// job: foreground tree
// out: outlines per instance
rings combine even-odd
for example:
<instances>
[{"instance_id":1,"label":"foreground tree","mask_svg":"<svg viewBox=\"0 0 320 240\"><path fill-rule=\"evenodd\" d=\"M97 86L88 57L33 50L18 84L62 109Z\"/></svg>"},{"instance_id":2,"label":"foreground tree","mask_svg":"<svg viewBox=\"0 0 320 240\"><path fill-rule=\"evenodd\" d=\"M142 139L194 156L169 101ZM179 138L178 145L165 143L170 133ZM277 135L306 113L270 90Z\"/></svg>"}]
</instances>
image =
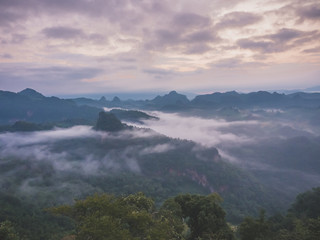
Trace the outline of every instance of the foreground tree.
<instances>
[{"instance_id":1,"label":"foreground tree","mask_svg":"<svg viewBox=\"0 0 320 240\"><path fill-rule=\"evenodd\" d=\"M0 239L3 240L18 240L20 239L18 234L13 226L11 222L6 220L6 221L0 223Z\"/></svg>"},{"instance_id":2,"label":"foreground tree","mask_svg":"<svg viewBox=\"0 0 320 240\"><path fill-rule=\"evenodd\" d=\"M174 200L179 206L181 210L180 212L181 216L190 228L190 233L188 239L192 240L205 239L230 240L234 239L233 233L227 223L225 219L225 213L220 204L222 200L218 194L211 194L207 196L194 195L188 194L183 194L185 195L180 195L174 198Z\"/></svg>"},{"instance_id":3,"label":"foreground tree","mask_svg":"<svg viewBox=\"0 0 320 240\"><path fill-rule=\"evenodd\" d=\"M259 218L256 219L252 217L246 217L239 227L239 234L242 240L316 240L320 240L320 213L319 209L320 195L320 188L315 188L310 191L297 195L296 201L292 205L286 216L283 216L279 214L272 217L266 220L264 216L264 212L262 211Z\"/></svg>"},{"instance_id":4,"label":"foreground tree","mask_svg":"<svg viewBox=\"0 0 320 240\"><path fill-rule=\"evenodd\" d=\"M101 195L95 195L84 200L78 201L72 206L63 206L51 209L51 212L65 215L73 219L76 223L76 233L75 235L77 240L83 240L87 239L94 240L129 240L148 239L153 240L178 239L182 239L181 233L177 232L178 229L170 224L171 213L165 213L168 215L162 215L155 211L154 203L152 199L148 198L141 193L137 193L126 197L117 197L105 194Z\"/></svg>"},{"instance_id":5,"label":"foreground tree","mask_svg":"<svg viewBox=\"0 0 320 240\"><path fill-rule=\"evenodd\" d=\"M261 210L259 218L256 219L252 217L246 217L242 223L240 225L239 231L241 239L246 240L254 240L258 239L260 240L269 239L271 234L270 229L270 225L265 219L265 211Z\"/></svg>"},{"instance_id":6,"label":"foreground tree","mask_svg":"<svg viewBox=\"0 0 320 240\"><path fill-rule=\"evenodd\" d=\"M302 193L297 196L296 200L289 211L298 217L303 218L313 218L315 219L320 217L320 187L316 188L313 188L312 190Z\"/></svg>"}]
</instances>

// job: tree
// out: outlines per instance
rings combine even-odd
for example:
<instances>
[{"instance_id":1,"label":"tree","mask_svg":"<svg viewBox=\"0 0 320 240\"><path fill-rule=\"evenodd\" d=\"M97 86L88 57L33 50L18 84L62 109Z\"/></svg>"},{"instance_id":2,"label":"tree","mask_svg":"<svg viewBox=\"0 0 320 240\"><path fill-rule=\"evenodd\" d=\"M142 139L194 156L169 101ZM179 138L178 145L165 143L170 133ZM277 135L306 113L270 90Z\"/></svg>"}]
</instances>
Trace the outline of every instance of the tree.
<instances>
[{"instance_id":1,"label":"tree","mask_svg":"<svg viewBox=\"0 0 320 240\"><path fill-rule=\"evenodd\" d=\"M220 207L220 203L222 200L218 194L211 194L207 196L194 195L188 194L179 195L173 199L178 203L181 208L181 213L182 217L186 222L190 229L190 234L189 239L193 240L194 239L234 239L234 235L230 228L227 224L225 220L225 214L224 210Z\"/></svg>"},{"instance_id":2,"label":"tree","mask_svg":"<svg viewBox=\"0 0 320 240\"><path fill-rule=\"evenodd\" d=\"M296 215L298 217L316 218L320 217L320 187L316 188L314 188L310 191L308 191L298 195L290 210L289 211Z\"/></svg>"},{"instance_id":3,"label":"tree","mask_svg":"<svg viewBox=\"0 0 320 240\"><path fill-rule=\"evenodd\" d=\"M265 219L265 211L261 209L259 219L256 219L252 217L246 217L242 223L241 222L239 231L241 239L246 240L256 240L269 239L270 234L270 228L269 224Z\"/></svg>"},{"instance_id":4,"label":"tree","mask_svg":"<svg viewBox=\"0 0 320 240\"><path fill-rule=\"evenodd\" d=\"M18 240L20 239L18 234L10 221L6 220L6 221L0 223L0 239L3 240Z\"/></svg>"},{"instance_id":5,"label":"tree","mask_svg":"<svg viewBox=\"0 0 320 240\"><path fill-rule=\"evenodd\" d=\"M173 216L169 215L165 216L155 211L154 201L141 193L131 195L122 197L117 197L105 194L91 196L84 200L79 200L72 206L61 206L56 208L52 208L51 212L71 217L76 223L76 240L83 240L88 239L93 240L101 240L122 239L129 240L148 239L152 240L179 239L174 237L181 235L176 228L170 225L169 219Z\"/></svg>"}]
</instances>

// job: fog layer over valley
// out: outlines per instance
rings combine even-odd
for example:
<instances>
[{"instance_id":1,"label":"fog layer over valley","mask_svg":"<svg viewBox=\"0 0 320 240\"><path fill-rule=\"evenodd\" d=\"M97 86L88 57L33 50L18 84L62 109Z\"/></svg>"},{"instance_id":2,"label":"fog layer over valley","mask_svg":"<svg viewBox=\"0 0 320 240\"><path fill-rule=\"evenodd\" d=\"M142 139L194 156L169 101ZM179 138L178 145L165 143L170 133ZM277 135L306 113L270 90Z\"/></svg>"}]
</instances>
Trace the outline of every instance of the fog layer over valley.
<instances>
[{"instance_id":1,"label":"fog layer over valley","mask_svg":"<svg viewBox=\"0 0 320 240\"><path fill-rule=\"evenodd\" d=\"M223 118L218 114L211 114L200 112L196 114L188 112L183 114L158 112L149 112L149 114L157 116L160 120L156 121L152 120L145 120L144 125L158 132L174 138L187 139L198 143L205 147L216 147L224 160L249 171L257 177L264 185L278 190L289 198L294 198L296 194L309 188L318 186L320 179L320 139L319 135L320 125L310 123L307 114L303 116L293 114L298 113L297 109L260 109L255 109L237 110L237 115L230 120L230 116ZM319 112L318 108L315 111Z\"/></svg>"},{"instance_id":2,"label":"fog layer over valley","mask_svg":"<svg viewBox=\"0 0 320 240\"><path fill-rule=\"evenodd\" d=\"M190 141L169 138L148 129L132 128L113 133L93 130L90 126L76 126L68 129L56 129L47 131L2 133L0 137L1 176L0 181L1 187L5 192L34 201L43 206L49 206L64 203L72 203L74 198L80 198L96 192L107 192L119 194L127 194L142 191L155 198L158 203L169 196L173 196L181 192L189 192L205 194L212 192L219 192L225 199L226 208L229 212L229 217L236 221L247 213L255 213L260 206L273 211L275 205L270 198L271 193L260 190L261 186L250 176L226 162L222 161L216 149L212 147L205 147ZM250 196L255 196L251 202L255 207L250 209L245 206L245 199ZM260 203L263 197L270 200L266 203ZM250 190L245 189L250 186Z\"/></svg>"}]
</instances>

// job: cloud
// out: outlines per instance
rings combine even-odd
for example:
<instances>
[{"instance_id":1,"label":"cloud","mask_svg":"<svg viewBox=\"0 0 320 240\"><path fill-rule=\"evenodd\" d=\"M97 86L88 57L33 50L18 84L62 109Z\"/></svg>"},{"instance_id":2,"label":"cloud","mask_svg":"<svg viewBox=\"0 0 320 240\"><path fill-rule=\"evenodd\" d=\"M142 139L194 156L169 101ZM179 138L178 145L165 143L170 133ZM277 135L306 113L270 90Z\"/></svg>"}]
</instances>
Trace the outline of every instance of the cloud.
<instances>
[{"instance_id":1,"label":"cloud","mask_svg":"<svg viewBox=\"0 0 320 240\"><path fill-rule=\"evenodd\" d=\"M25 82L28 82L28 87L34 87L35 83L38 86L37 89L40 90L46 87L50 86L54 89L55 88L61 88L62 85L66 88L70 88L74 87L76 83L80 85L82 80L94 78L104 73L103 69L87 67L80 68L74 67L54 66L50 67L35 65L36 66L31 65L11 63L9 64L0 64L0 76L2 83L2 88L10 88L13 83L19 89L23 89L25 86Z\"/></svg>"},{"instance_id":2,"label":"cloud","mask_svg":"<svg viewBox=\"0 0 320 240\"><path fill-rule=\"evenodd\" d=\"M107 43L107 39L104 35L96 33L90 34L86 34L82 29L70 27L58 26L59 27L54 27L46 28L41 31L47 38L56 39L71 40L75 40L90 41L95 43L96 44L105 44Z\"/></svg>"},{"instance_id":3,"label":"cloud","mask_svg":"<svg viewBox=\"0 0 320 240\"><path fill-rule=\"evenodd\" d=\"M69 172L88 175L95 175L104 174L108 171L128 170L136 173L140 172L140 167L136 158L142 155L164 152L174 148L166 144L159 144L146 146L144 145L140 146L138 139L144 139L148 143L150 138L162 136L150 130L142 129L136 129L113 133L98 131L93 130L90 126L76 126L65 129L57 129L45 131L2 133L0 135L0 165L7 164L5 159L13 157L29 164L48 164L57 175ZM111 146L124 141L133 140L131 145L123 145L117 149ZM101 144L105 144L106 147L101 152Z\"/></svg>"},{"instance_id":4,"label":"cloud","mask_svg":"<svg viewBox=\"0 0 320 240\"><path fill-rule=\"evenodd\" d=\"M235 63L240 55L242 63L257 61L272 64L271 68L277 68L280 62L292 62L292 68L303 61L313 67L312 72L316 71L314 63L319 57L315 55L308 59L303 49L316 48L320 33L310 33L318 30L317 1L309 1L305 2L290 0L280 4L274 1L258 2L246 0L242 1L202 0L198 2L179 0L173 2L166 0L161 1L151 0L144 1L122 0L116 1L60 0L56 1L46 0L41 1L35 0L24 1L12 0L2 0L0 4L0 43L3 49L0 54L9 54L15 57L9 60L23 67L22 71L18 67L9 74L1 69L4 85L9 90L16 91L21 88L32 87L54 95L75 92L82 93L141 90L156 88L163 90L179 89L185 91L196 91L200 89L220 87L225 90L233 88L258 88L262 86L277 89L264 79L264 75L269 73L268 69L263 73L254 76L250 73L256 71L256 67L246 68L247 72L253 77L245 76L242 81L238 81L239 74L235 67L227 67L210 68L210 63L214 62L224 64L224 59L230 59L230 66L233 58ZM69 80L58 74L56 84L54 77L33 77L31 72L25 75L18 73L25 70L28 64L35 65L45 63L48 68L59 66L68 67L72 69L101 69L100 73L91 73L91 77L74 79ZM287 71L286 76L277 77L283 81L281 85L294 87L289 79L297 75ZM296 79L295 85L313 85L314 77ZM156 74L152 78L143 70L163 68L169 72ZM175 76L168 71L189 71L194 73L188 78ZM282 53L291 51L295 57L285 59ZM166 74L171 77L169 81L157 81ZM129 76L132 83L128 85L124 75ZM300 18L313 23L311 25L299 20ZM309 75L309 68L301 76ZM54 87L63 83L63 88ZM266 53L263 60L260 53ZM274 86L280 81L272 81ZM16 84L9 84L10 80Z\"/></svg>"},{"instance_id":5,"label":"cloud","mask_svg":"<svg viewBox=\"0 0 320 240\"><path fill-rule=\"evenodd\" d=\"M0 58L8 59L12 59L14 57L10 54L6 53L2 54L0 54Z\"/></svg>"},{"instance_id":6,"label":"cloud","mask_svg":"<svg viewBox=\"0 0 320 240\"><path fill-rule=\"evenodd\" d=\"M280 42L289 41L293 39L299 38L307 34L307 35L310 33L297 30L293 29L289 29L283 28L285 29L280 29L277 33L273 34L267 35L265 37L270 39L276 42Z\"/></svg>"},{"instance_id":7,"label":"cloud","mask_svg":"<svg viewBox=\"0 0 320 240\"><path fill-rule=\"evenodd\" d=\"M174 72L169 70L162 69L156 68L152 68L148 69L144 69L143 72L148 74L155 75L163 75L165 76L174 74Z\"/></svg>"},{"instance_id":8,"label":"cloud","mask_svg":"<svg viewBox=\"0 0 320 240\"><path fill-rule=\"evenodd\" d=\"M214 147L222 143L238 143L249 142L253 140L243 135L235 135L234 133L223 130L223 128L227 128L232 126L237 127L242 127L254 125L259 125L259 122L255 121L243 121L227 122L221 119L207 119L196 117L190 117L182 116L177 114L173 114L158 112L153 112L151 113L161 119L158 121L144 121L145 125L155 131L170 137L174 138L178 138L190 140L194 141L208 147Z\"/></svg>"},{"instance_id":9,"label":"cloud","mask_svg":"<svg viewBox=\"0 0 320 240\"><path fill-rule=\"evenodd\" d=\"M296 47L300 47L305 44L312 42L318 39L319 35L318 31L300 31L300 30L284 28L273 34L264 35L251 38L247 38L238 40L237 43L240 48L249 49L262 52L267 53L283 52Z\"/></svg>"},{"instance_id":10,"label":"cloud","mask_svg":"<svg viewBox=\"0 0 320 240\"><path fill-rule=\"evenodd\" d=\"M320 52L320 47L315 47L317 48L310 48L303 50L303 52L308 53L316 53Z\"/></svg>"},{"instance_id":11,"label":"cloud","mask_svg":"<svg viewBox=\"0 0 320 240\"><path fill-rule=\"evenodd\" d=\"M143 45L146 50L151 51L173 51L177 53L190 54L201 54L211 50L210 44L220 41L220 37L218 36L213 28L212 19L208 16L190 12L175 12L168 16L169 20L162 25L151 30L147 31L148 34Z\"/></svg>"},{"instance_id":12,"label":"cloud","mask_svg":"<svg viewBox=\"0 0 320 240\"><path fill-rule=\"evenodd\" d=\"M245 49L250 49L259 51L264 52L271 52L280 51L284 51L284 50L281 45L279 49L273 42L269 41L260 41L248 39L241 39L237 41L238 46Z\"/></svg>"},{"instance_id":13,"label":"cloud","mask_svg":"<svg viewBox=\"0 0 320 240\"><path fill-rule=\"evenodd\" d=\"M198 14L192 13L185 13L181 12L183 13L178 13L173 17L172 22L175 27L182 28L197 28L195 29L206 27L210 25L211 25L211 19L208 17L203 16Z\"/></svg>"},{"instance_id":14,"label":"cloud","mask_svg":"<svg viewBox=\"0 0 320 240\"><path fill-rule=\"evenodd\" d=\"M0 26L5 28L10 27L11 27L11 25L17 21L24 19L26 18L23 15L12 12L10 12L0 8Z\"/></svg>"},{"instance_id":15,"label":"cloud","mask_svg":"<svg viewBox=\"0 0 320 240\"><path fill-rule=\"evenodd\" d=\"M184 53L187 54L203 54L212 50L212 47L207 44L203 44L199 43L200 44L196 43L198 44L192 44L194 45L190 46L186 49Z\"/></svg>"},{"instance_id":16,"label":"cloud","mask_svg":"<svg viewBox=\"0 0 320 240\"><path fill-rule=\"evenodd\" d=\"M213 42L219 39L214 33L212 30L201 30L189 34L185 37L184 41L188 43L198 43Z\"/></svg>"},{"instance_id":17,"label":"cloud","mask_svg":"<svg viewBox=\"0 0 320 240\"><path fill-rule=\"evenodd\" d=\"M171 47L181 42L181 33L179 32L174 31L165 29L158 29L154 31L153 36L154 34L154 39L146 43L145 46L149 49L153 50L153 49L157 50L158 49L162 49L170 46Z\"/></svg>"},{"instance_id":18,"label":"cloud","mask_svg":"<svg viewBox=\"0 0 320 240\"><path fill-rule=\"evenodd\" d=\"M96 134L97 133L90 128L92 127L82 126L76 126L71 128L65 129L58 129L46 131L33 132L27 133L4 133L0 134L0 139L1 145L5 147L5 148L9 148L15 146L17 147L27 145L37 144L48 143L64 139L68 139L86 137Z\"/></svg>"},{"instance_id":19,"label":"cloud","mask_svg":"<svg viewBox=\"0 0 320 240\"><path fill-rule=\"evenodd\" d=\"M213 64L215 67L224 68L230 69L238 67L242 65L242 61L240 59L234 58L230 58L228 59L223 59Z\"/></svg>"},{"instance_id":20,"label":"cloud","mask_svg":"<svg viewBox=\"0 0 320 240\"><path fill-rule=\"evenodd\" d=\"M28 37L24 34L20 34L14 33L13 34L9 34L6 36L2 36L1 39L1 44L22 44L27 38Z\"/></svg>"},{"instance_id":21,"label":"cloud","mask_svg":"<svg viewBox=\"0 0 320 240\"><path fill-rule=\"evenodd\" d=\"M154 51L166 50L171 49L172 51L185 53L186 54L194 54L198 53L200 54L211 50L210 44L220 41L220 38L218 37L213 29L200 29L192 31L182 30L184 29L176 30L172 30L160 29L155 31L151 37L151 40L146 42L145 47L146 49Z\"/></svg>"},{"instance_id":22,"label":"cloud","mask_svg":"<svg viewBox=\"0 0 320 240\"><path fill-rule=\"evenodd\" d=\"M46 37L60 39L67 39L80 38L85 36L84 32L80 29L69 27L49 27L51 28L46 28L42 30L42 33L45 34Z\"/></svg>"},{"instance_id":23,"label":"cloud","mask_svg":"<svg viewBox=\"0 0 320 240\"><path fill-rule=\"evenodd\" d=\"M260 15L248 12L232 12L223 16L219 23L218 23L214 26L219 29L232 28L238 28L250 25L255 24L261 21L262 20L262 16L260 16Z\"/></svg>"},{"instance_id":24,"label":"cloud","mask_svg":"<svg viewBox=\"0 0 320 240\"><path fill-rule=\"evenodd\" d=\"M176 148L172 145L166 144L157 144L157 145L150 147L145 148L140 151L140 154L143 155L158 153L161 153L166 152L174 149Z\"/></svg>"},{"instance_id":25,"label":"cloud","mask_svg":"<svg viewBox=\"0 0 320 240\"><path fill-rule=\"evenodd\" d=\"M319 4L311 4L306 6L300 7L297 10L296 8L296 13L300 18L301 21L308 20L316 21L320 21L320 8Z\"/></svg>"}]
</instances>

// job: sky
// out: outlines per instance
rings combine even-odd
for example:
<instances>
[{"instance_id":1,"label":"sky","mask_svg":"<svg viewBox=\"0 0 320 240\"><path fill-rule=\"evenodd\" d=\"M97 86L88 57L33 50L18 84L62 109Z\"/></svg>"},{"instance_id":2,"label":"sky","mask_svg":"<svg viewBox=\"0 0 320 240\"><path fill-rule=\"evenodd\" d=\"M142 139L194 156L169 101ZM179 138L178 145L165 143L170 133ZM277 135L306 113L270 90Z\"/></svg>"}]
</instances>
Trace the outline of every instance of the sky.
<instances>
[{"instance_id":1,"label":"sky","mask_svg":"<svg viewBox=\"0 0 320 240\"><path fill-rule=\"evenodd\" d=\"M0 0L0 89L15 92L28 88L32 88L46 95L68 95L122 92L164 92L173 90L199 94L228 90L249 91L279 89L302 89L320 85L320 2L316 0L193 0L66 0Z\"/></svg>"}]
</instances>

